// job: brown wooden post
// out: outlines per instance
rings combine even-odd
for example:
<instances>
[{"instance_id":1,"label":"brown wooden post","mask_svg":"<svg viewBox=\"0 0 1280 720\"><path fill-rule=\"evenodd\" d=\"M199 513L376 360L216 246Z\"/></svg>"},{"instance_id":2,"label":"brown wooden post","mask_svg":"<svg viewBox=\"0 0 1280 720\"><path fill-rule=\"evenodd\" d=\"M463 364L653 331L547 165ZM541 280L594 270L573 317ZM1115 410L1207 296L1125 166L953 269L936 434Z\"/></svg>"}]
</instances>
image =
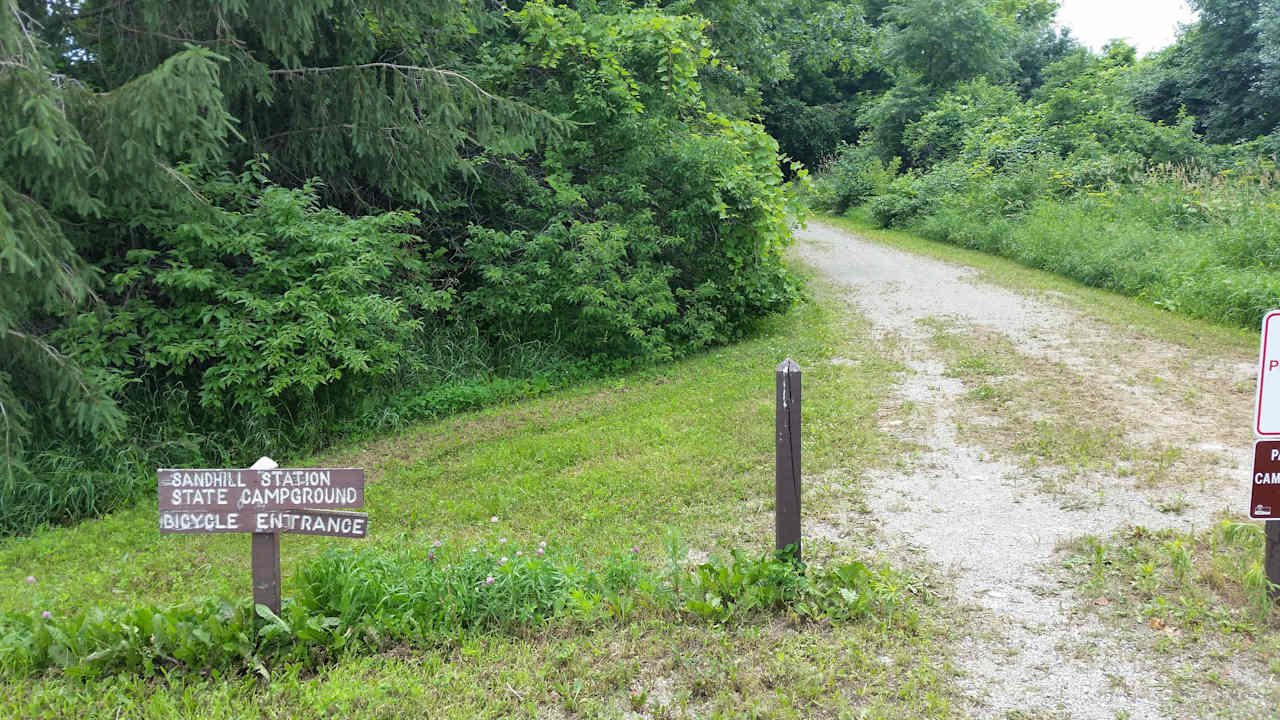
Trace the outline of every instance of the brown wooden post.
<instances>
[{"instance_id":1,"label":"brown wooden post","mask_svg":"<svg viewBox=\"0 0 1280 720\"><path fill-rule=\"evenodd\" d=\"M801 559L801 370L795 362L788 358L776 368L776 428L775 515L776 547L780 550L790 545L794 546L796 560Z\"/></svg>"},{"instance_id":2,"label":"brown wooden post","mask_svg":"<svg viewBox=\"0 0 1280 720\"><path fill-rule=\"evenodd\" d=\"M1266 576L1272 584L1272 598L1280 603L1280 520L1272 520L1265 523L1266 538L1265 543L1265 566Z\"/></svg>"},{"instance_id":3,"label":"brown wooden post","mask_svg":"<svg viewBox=\"0 0 1280 720\"><path fill-rule=\"evenodd\" d=\"M254 603L267 606L273 613L279 614L281 605L280 533L252 533L252 555L251 562Z\"/></svg>"},{"instance_id":4,"label":"brown wooden post","mask_svg":"<svg viewBox=\"0 0 1280 720\"><path fill-rule=\"evenodd\" d=\"M251 553L251 568L254 603L267 606L273 613L279 614L281 607L280 533L256 533L252 534ZM278 468L278 464L270 458L264 456L250 467L255 470L270 470Z\"/></svg>"}]
</instances>

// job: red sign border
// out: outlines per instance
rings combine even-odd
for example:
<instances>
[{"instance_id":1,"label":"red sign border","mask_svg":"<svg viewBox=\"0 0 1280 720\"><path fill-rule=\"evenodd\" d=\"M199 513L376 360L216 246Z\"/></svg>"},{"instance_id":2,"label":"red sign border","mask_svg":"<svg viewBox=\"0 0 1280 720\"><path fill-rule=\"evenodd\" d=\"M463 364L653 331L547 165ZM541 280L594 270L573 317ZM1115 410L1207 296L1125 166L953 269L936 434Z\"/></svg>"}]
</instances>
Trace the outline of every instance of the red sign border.
<instances>
[{"instance_id":1,"label":"red sign border","mask_svg":"<svg viewBox=\"0 0 1280 720\"><path fill-rule=\"evenodd\" d=\"M1262 403L1263 391L1266 369L1268 339L1270 327L1270 323L1273 318L1280 317L1280 310L1271 310L1263 317L1261 344L1259 354L1259 369L1255 402L1255 435L1263 437L1280 437L1280 431L1268 433L1262 431L1261 424L1263 409Z\"/></svg>"}]
</instances>

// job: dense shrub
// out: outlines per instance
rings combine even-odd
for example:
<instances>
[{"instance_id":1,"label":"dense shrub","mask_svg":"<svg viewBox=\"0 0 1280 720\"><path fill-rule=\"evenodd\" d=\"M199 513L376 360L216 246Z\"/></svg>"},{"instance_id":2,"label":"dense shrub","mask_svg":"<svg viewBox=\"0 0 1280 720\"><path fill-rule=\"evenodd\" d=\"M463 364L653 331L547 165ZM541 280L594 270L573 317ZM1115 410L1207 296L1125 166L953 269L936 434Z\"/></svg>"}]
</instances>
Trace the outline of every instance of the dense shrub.
<instances>
[{"instance_id":1,"label":"dense shrub","mask_svg":"<svg viewBox=\"0 0 1280 720\"><path fill-rule=\"evenodd\" d=\"M851 207L859 206L872 197L885 191L893 180L901 161L896 159L886 164L871 148L841 144L837 149L835 156L822 168L814 189L815 200L825 209L841 214Z\"/></svg>"}]
</instances>

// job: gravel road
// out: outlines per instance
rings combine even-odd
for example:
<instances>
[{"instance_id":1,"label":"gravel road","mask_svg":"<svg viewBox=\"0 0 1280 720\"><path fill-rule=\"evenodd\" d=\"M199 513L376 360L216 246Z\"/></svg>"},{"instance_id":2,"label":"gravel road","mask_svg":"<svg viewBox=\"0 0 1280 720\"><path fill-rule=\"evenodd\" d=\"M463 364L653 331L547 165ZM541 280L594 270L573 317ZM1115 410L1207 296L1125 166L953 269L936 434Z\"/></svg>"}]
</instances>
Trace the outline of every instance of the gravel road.
<instances>
[{"instance_id":1,"label":"gravel road","mask_svg":"<svg viewBox=\"0 0 1280 720\"><path fill-rule=\"evenodd\" d=\"M1254 357L1238 350L1213 358L1149 337L1139 328L1115 326L1083 310L1076 299L1052 292L1021 294L981 280L978 271L886 247L823 224L813 223L797 233L796 254L844 291L884 341L899 346L907 369L890 404L912 409L886 428L921 449L902 468L873 474L869 503L890 554L923 555L940 576L972 628L956 651L968 713L975 717L1165 718L1202 716L1210 708L1228 708L1225 714L1257 717L1278 711L1263 704L1275 686L1256 694L1243 682L1205 691L1204 706L1172 703L1171 697L1189 698L1187 689L1170 687L1171 666L1194 673L1205 658L1195 653L1154 655L1142 649L1140 631L1120 632L1089 611L1062 574L1063 543L1087 534L1105 537L1126 527L1205 529L1225 510L1242 514L1248 496L1251 396ZM1035 372L1066 372L1079 379L1081 397L1121 419L1126 441L1139 445L1156 441L1187 450L1173 471L1184 481L1144 483L1094 468L1082 475L1090 502L1071 504L1042 490L1019 457L967 439L956 427L967 419L962 399L972 389L948 370L935 345L939 326L1007 340ZM1160 511L1162 499L1177 497L1180 512Z\"/></svg>"}]
</instances>

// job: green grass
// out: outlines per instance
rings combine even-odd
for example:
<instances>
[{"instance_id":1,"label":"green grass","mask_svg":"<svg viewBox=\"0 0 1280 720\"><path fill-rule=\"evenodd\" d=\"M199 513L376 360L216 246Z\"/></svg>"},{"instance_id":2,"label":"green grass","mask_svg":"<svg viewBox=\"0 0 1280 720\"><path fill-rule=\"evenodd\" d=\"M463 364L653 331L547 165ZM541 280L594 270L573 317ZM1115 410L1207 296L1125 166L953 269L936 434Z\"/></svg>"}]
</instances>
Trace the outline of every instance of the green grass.
<instances>
[{"instance_id":1,"label":"green grass","mask_svg":"<svg viewBox=\"0 0 1280 720\"><path fill-rule=\"evenodd\" d=\"M1280 688L1273 682L1255 682L1259 678L1280 674L1280 608L1268 595L1268 584L1262 567L1264 538L1261 524L1222 520L1208 530L1196 532L1155 531L1135 526L1108 538L1085 537L1070 543L1065 564L1069 577L1081 588L1090 607L1134 638L1140 647L1156 656L1175 651L1196 653L1210 658L1209 664L1223 666L1222 675L1235 676L1231 682L1250 682L1253 693L1264 693L1274 709L1280 701ZM1185 677L1183 668L1167 667L1172 685L1188 682L1224 682L1224 678Z\"/></svg>"},{"instance_id":2,"label":"green grass","mask_svg":"<svg viewBox=\"0 0 1280 720\"><path fill-rule=\"evenodd\" d=\"M1268 595L1268 585L1263 569L1264 537L1262 524L1221 520L1212 529L1193 533L1132 527L1112 538L1085 537L1072 543L1068 567L1074 569L1091 597L1105 597L1117 612L1135 614L1161 628L1170 623L1187 632L1191 640L1201 640L1206 633L1244 636L1254 639L1280 640L1280 608Z\"/></svg>"},{"instance_id":3,"label":"green grass","mask_svg":"<svg viewBox=\"0 0 1280 720\"><path fill-rule=\"evenodd\" d=\"M856 478L890 447L873 420L898 366L880 354L862 321L826 298L767 322L753 339L685 361L424 425L381 440L341 448L297 464L360 465L368 469L367 508L372 520L368 549L392 553L426 549L438 538L453 547L492 542L497 535L528 548L545 538L569 561L593 571L611 554L635 546L643 560L657 564L667 532L677 531L696 553L735 547L761 550L772 545L773 368L788 355L804 368L804 469L808 478L839 472L856 480L837 498L829 487L818 497L829 503L857 504ZM55 673L3 684L0 715L111 717L328 717L335 714L396 717L611 716L639 708L658 717L759 714L770 718L865 713L867 717L946 716L952 701L944 628L927 608L918 624L874 621L827 627L788 619L720 625L644 608L630 617L585 626L558 620L520 632L470 632L438 645L387 649L377 656L343 656L315 673L297 665L274 668L269 682L243 677L175 677L160 683L123 677L88 682ZM140 603L173 604L208 595L248 596L248 537L159 535L155 508L146 504L97 520L0 541L0 610L65 615L94 606L120 610ZM299 591L297 569L326 549L359 541L285 536L283 547L286 597ZM826 549L820 563L858 551Z\"/></svg>"}]
</instances>

